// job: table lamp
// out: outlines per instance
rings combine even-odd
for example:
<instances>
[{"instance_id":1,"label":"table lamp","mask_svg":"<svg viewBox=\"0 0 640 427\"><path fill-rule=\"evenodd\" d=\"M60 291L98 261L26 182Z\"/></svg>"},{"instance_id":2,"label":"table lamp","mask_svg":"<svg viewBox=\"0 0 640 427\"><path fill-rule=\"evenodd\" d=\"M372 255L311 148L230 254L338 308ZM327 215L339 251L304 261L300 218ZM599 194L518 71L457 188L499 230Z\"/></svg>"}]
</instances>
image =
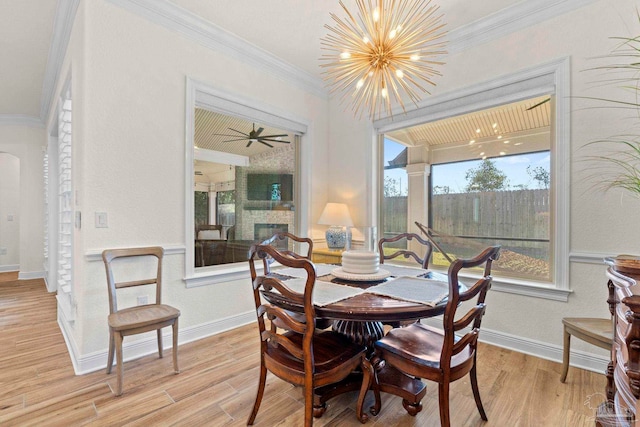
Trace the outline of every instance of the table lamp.
<instances>
[{"instance_id":1,"label":"table lamp","mask_svg":"<svg viewBox=\"0 0 640 427\"><path fill-rule=\"evenodd\" d=\"M347 239L346 231L344 227L350 227L354 225L350 215L347 205L342 203L333 203L329 202L325 207L317 223L330 226L326 232L326 239L328 248L336 250L343 249L345 246Z\"/></svg>"}]
</instances>

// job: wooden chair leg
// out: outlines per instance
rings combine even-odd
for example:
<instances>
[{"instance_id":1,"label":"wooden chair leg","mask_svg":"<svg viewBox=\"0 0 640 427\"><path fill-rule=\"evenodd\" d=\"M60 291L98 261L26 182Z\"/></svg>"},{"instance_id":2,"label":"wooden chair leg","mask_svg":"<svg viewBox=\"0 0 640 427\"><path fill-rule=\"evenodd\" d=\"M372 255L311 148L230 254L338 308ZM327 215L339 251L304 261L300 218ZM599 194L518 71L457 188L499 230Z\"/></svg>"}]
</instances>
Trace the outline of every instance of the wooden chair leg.
<instances>
[{"instance_id":1,"label":"wooden chair leg","mask_svg":"<svg viewBox=\"0 0 640 427\"><path fill-rule=\"evenodd\" d=\"M123 337L121 333L117 332L114 335L116 358L116 362L117 366L116 371L117 377L116 396L120 396L122 394L123 386Z\"/></svg>"},{"instance_id":2,"label":"wooden chair leg","mask_svg":"<svg viewBox=\"0 0 640 427\"><path fill-rule=\"evenodd\" d=\"M312 384L308 384L310 385L305 385L304 390L304 427L312 427L313 423L314 414L313 401L313 388Z\"/></svg>"},{"instance_id":3,"label":"wooden chair leg","mask_svg":"<svg viewBox=\"0 0 640 427\"><path fill-rule=\"evenodd\" d=\"M474 359L474 364L470 372L471 382L472 389L475 401L482 420L487 421L488 419L482 404L479 392L476 370L477 366Z\"/></svg>"},{"instance_id":4,"label":"wooden chair leg","mask_svg":"<svg viewBox=\"0 0 640 427\"><path fill-rule=\"evenodd\" d=\"M568 372L569 367L570 349L570 340L571 336L569 332L567 331L566 327L563 328L564 332L563 355L563 368L560 380L563 384L565 382Z\"/></svg>"},{"instance_id":5,"label":"wooden chair leg","mask_svg":"<svg viewBox=\"0 0 640 427\"><path fill-rule=\"evenodd\" d=\"M178 365L178 320L177 318L172 326L172 330L173 336L172 335L173 342L173 346L172 351L173 359L174 371L176 374L180 372Z\"/></svg>"},{"instance_id":6,"label":"wooden chair leg","mask_svg":"<svg viewBox=\"0 0 640 427\"><path fill-rule=\"evenodd\" d=\"M110 328L109 333L109 343L108 358L107 362L106 373L109 374L111 373L114 357L114 334L112 330Z\"/></svg>"},{"instance_id":7,"label":"wooden chair leg","mask_svg":"<svg viewBox=\"0 0 640 427\"><path fill-rule=\"evenodd\" d=\"M373 391L374 395L374 405L370 407L370 413L375 416L380 412L381 406L381 400L379 382L377 372L374 367L371 387Z\"/></svg>"},{"instance_id":8,"label":"wooden chair leg","mask_svg":"<svg viewBox=\"0 0 640 427\"><path fill-rule=\"evenodd\" d=\"M368 391L371 387L372 381L374 376L374 372L373 367L369 360L365 357L363 357L361 365L363 374L363 379L360 391L358 398L356 409L356 414L359 421L364 424L368 421L368 415L364 413L363 408L365 398Z\"/></svg>"},{"instance_id":9,"label":"wooden chair leg","mask_svg":"<svg viewBox=\"0 0 640 427\"><path fill-rule=\"evenodd\" d=\"M253 425L261 403L265 389L266 379L267 370L264 364L264 360L261 357L260 371L260 375L257 393L253 408L253 409L247 422L247 425Z\"/></svg>"},{"instance_id":10,"label":"wooden chair leg","mask_svg":"<svg viewBox=\"0 0 640 427\"><path fill-rule=\"evenodd\" d=\"M159 358L163 358L163 352L162 333L162 329L158 329L156 330L157 334L158 350Z\"/></svg>"},{"instance_id":11,"label":"wooden chair leg","mask_svg":"<svg viewBox=\"0 0 640 427\"><path fill-rule=\"evenodd\" d=\"M444 383L439 383L439 405L440 413L441 427L450 427L449 399L449 381Z\"/></svg>"}]
</instances>

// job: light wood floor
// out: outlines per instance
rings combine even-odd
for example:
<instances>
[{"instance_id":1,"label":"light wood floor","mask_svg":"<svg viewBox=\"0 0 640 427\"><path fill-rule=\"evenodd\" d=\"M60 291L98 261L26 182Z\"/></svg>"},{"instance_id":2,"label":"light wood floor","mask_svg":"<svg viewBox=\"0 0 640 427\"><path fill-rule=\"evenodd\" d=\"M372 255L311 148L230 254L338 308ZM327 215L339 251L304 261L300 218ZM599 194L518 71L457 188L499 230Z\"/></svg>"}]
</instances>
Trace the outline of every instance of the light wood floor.
<instances>
[{"instance_id":1,"label":"light wood floor","mask_svg":"<svg viewBox=\"0 0 640 427\"><path fill-rule=\"evenodd\" d=\"M115 382L114 374L107 375L102 371L75 377L64 341L57 324L55 296L47 293L41 280L0 282L0 426L49 425L71 426L76 425L124 425L141 426L172 425L241 426L245 424L254 399L258 376L258 336L256 327L248 326L182 346L178 349L181 374L173 375L170 357L148 356L125 364L124 395L116 398L112 393ZM560 364L487 345L482 345L479 351L478 367L480 390L489 419L486 424L481 421L476 409L468 380L464 378L453 384L451 401L453 426L591 426L596 405L603 400L604 376L572 367L566 385L559 382ZM299 390L270 375L256 426L301 426L303 417L302 395ZM428 392L422 412L415 418L406 414L399 399L383 394L383 407L379 416L369 419L368 426L439 426L437 386L428 382ZM319 426L358 426L354 411L355 393L330 400L328 411L315 424Z\"/></svg>"}]
</instances>

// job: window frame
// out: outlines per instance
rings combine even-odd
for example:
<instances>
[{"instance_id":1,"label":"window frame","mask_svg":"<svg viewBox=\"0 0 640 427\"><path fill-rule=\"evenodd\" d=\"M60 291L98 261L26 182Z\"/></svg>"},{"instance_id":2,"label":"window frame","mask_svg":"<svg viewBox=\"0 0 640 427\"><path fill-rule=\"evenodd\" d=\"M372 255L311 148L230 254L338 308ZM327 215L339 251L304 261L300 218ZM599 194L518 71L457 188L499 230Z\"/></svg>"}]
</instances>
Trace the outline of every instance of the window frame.
<instances>
[{"instance_id":1,"label":"window frame","mask_svg":"<svg viewBox=\"0 0 640 427\"><path fill-rule=\"evenodd\" d=\"M223 114L239 117L252 121L257 121L294 133L299 141L296 157L296 168L298 179L294 197L296 201L296 225L301 235L306 235L310 221L309 212L311 188L309 172L303 173L311 170L311 139L309 135L310 121L289 111L284 111L267 103L225 91L194 79L186 77L185 127L185 204L184 208L185 254L184 258L185 266L184 280L187 288L202 286L248 278L249 274L246 263L225 264L208 268L199 268L196 272L194 249L194 162L196 150L194 146L195 108L203 108ZM229 153L223 153L229 156L236 156ZM225 161L216 158L216 162Z\"/></svg>"},{"instance_id":2,"label":"window frame","mask_svg":"<svg viewBox=\"0 0 640 427\"><path fill-rule=\"evenodd\" d=\"M553 99L551 131L551 170L553 178L550 188L550 196L553 201L551 229L553 243L551 248L553 255L551 260L554 269L550 285L526 280L494 278L493 290L566 302L572 292L569 286L570 194L570 57L564 57L553 61L433 97L422 103L418 108L407 113L403 116L390 117L378 120L373 123L378 142L383 141L385 133L416 125L486 109L530 98L551 94ZM382 185L381 181L382 160L378 156L376 169L378 189ZM376 202L380 207L381 193L376 191ZM427 217L421 219L426 223Z\"/></svg>"}]
</instances>

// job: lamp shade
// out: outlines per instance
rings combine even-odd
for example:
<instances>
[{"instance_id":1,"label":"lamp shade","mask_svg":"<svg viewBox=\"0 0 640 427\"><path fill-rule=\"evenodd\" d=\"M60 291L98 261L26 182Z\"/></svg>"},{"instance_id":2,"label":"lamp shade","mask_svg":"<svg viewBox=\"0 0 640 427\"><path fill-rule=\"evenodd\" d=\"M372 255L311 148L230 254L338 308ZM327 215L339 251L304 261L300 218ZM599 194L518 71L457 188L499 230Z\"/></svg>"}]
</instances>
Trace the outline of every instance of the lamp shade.
<instances>
[{"instance_id":1,"label":"lamp shade","mask_svg":"<svg viewBox=\"0 0 640 427\"><path fill-rule=\"evenodd\" d=\"M346 204L340 203L333 203L329 202L331 203L327 203L320 217L318 222L319 224L337 226L353 226L353 222L350 215L349 210Z\"/></svg>"}]
</instances>

